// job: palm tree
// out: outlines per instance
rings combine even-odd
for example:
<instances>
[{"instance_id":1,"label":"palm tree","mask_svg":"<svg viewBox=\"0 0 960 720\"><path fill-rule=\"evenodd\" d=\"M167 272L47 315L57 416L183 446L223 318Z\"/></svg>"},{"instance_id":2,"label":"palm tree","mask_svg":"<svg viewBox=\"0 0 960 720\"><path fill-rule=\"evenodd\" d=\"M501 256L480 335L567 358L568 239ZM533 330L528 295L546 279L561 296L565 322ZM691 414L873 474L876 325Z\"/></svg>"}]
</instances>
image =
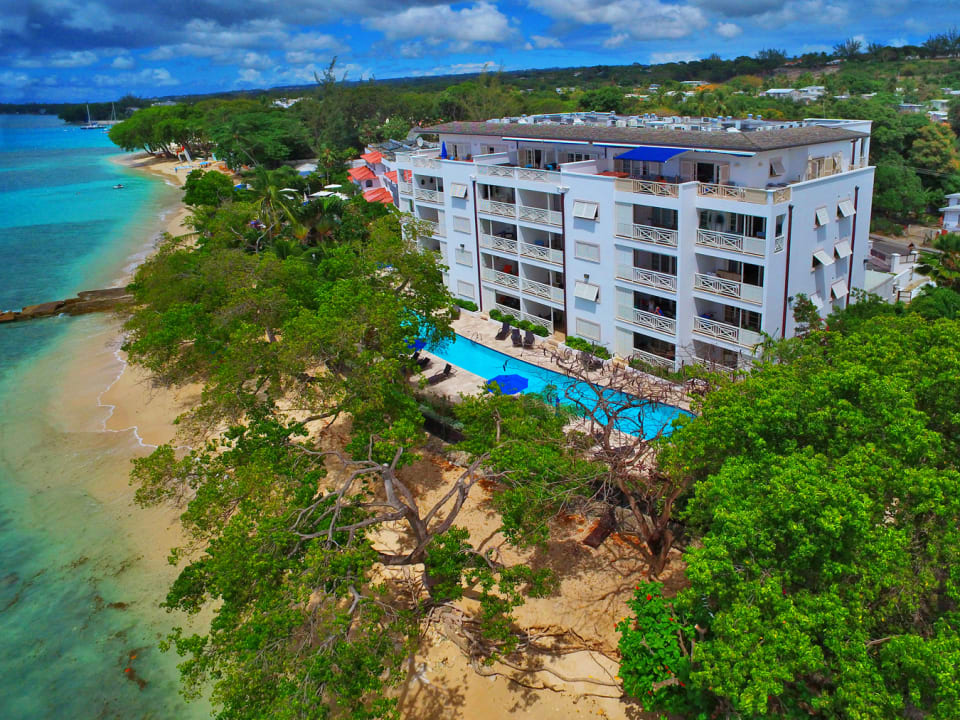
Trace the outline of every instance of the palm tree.
<instances>
[{"instance_id":1,"label":"palm tree","mask_svg":"<svg viewBox=\"0 0 960 720\"><path fill-rule=\"evenodd\" d=\"M259 196L261 218L267 239L271 242L283 228L285 223L296 238L302 242L308 232L308 228L302 223L297 213L300 191L285 187L283 182L291 180L289 173L282 170L271 171L259 164L253 170L253 176L250 184L255 195Z\"/></svg>"},{"instance_id":2,"label":"palm tree","mask_svg":"<svg viewBox=\"0 0 960 720\"><path fill-rule=\"evenodd\" d=\"M960 233L948 233L937 237L933 244L935 249L940 252L925 252L921 254L921 263L917 269L920 273L927 275L941 287L947 287L960 293Z\"/></svg>"}]
</instances>

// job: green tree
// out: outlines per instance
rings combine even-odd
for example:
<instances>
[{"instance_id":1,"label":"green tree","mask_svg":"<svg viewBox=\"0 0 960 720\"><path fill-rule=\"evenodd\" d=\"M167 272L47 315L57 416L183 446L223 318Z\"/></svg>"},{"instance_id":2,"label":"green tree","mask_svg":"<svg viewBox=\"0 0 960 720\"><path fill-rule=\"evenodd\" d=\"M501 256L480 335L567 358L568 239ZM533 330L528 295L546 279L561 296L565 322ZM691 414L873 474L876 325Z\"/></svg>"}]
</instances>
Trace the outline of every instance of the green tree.
<instances>
[{"instance_id":1,"label":"green tree","mask_svg":"<svg viewBox=\"0 0 960 720\"><path fill-rule=\"evenodd\" d=\"M926 124L918 130L910 146L908 157L908 163L915 168L938 174L951 174L960 172L960 155L957 150L956 142L957 138L949 126L940 124ZM938 175L925 175L928 180L928 185L939 185Z\"/></svg>"},{"instance_id":2,"label":"green tree","mask_svg":"<svg viewBox=\"0 0 960 720\"><path fill-rule=\"evenodd\" d=\"M879 212L891 217L904 220L916 217L927 208L927 197L919 177L913 169L903 164L903 162L889 161L877 166L874 182L874 193L873 206Z\"/></svg>"},{"instance_id":3,"label":"green tree","mask_svg":"<svg viewBox=\"0 0 960 720\"><path fill-rule=\"evenodd\" d=\"M222 173L215 171L206 172L196 168L190 172L184 182L184 202L189 205L196 206L200 205L217 206L233 196L234 192L233 184L230 178Z\"/></svg>"},{"instance_id":4,"label":"green tree","mask_svg":"<svg viewBox=\"0 0 960 720\"><path fill-rule=\"evenodd\" d=\"M619 87L611 85L588 91L583 93L579 100L579 109L586 110L620 113L624 111L625 100L623 91Z\"/></svg>"},{"instance_id":5,"label":"green tree","mask_svg":"<svg viewBox=\"0 0 960 720\"><path fill-rule=\"evenodd\" d=\"M956 292L960 292L960 233L948 233L935 238L934 247L938 252L926 252L921 255L921 264L918 268L919 272L930 276L938 285Z\"/></svg>"}]
</instances>

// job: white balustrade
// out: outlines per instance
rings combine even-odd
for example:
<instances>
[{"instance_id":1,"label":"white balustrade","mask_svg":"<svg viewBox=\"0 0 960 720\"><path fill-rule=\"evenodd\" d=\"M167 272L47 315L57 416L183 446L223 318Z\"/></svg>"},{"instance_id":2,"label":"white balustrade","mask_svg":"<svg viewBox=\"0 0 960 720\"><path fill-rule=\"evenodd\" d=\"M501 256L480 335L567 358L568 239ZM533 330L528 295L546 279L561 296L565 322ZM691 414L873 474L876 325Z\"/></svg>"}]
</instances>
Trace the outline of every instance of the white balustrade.
<instances>
[{"instance_id":1,"label":"white balustrade","mask_svg":"<svg viewBox=\"0 0 960 720\"><path fill-rule=\"evenodd\" d=\"M516 218L517 215L516 206L513 204L484 199L478 200L478 210L484 212L510 218Z\"/></svg>"},{"instance_id":2,"label":"white balustrade","mask_svg":"<svg viewBox=\"0 0 960 720\"><path fill-rule=\"evenodd\" d=\"M514 168L508 166L476 164L478 174L481 175L495 177L515 178Z\"/></svg>"},{"instance_id":3,"label":"white balustrade","mask_svg":"<svg viewBox=\"0 0 960 720\"><path fill-rule=\"evenodd\" d=\"M665 316L630 307L619 307L617 317L622 320L661 332L671 335L676 335L676 320Z\"/></svg>"},{"instance_id":4,"label":"white balustrade","mask_svg":"<svg viewBox=\"0 0 960 720\"><path fill-rule=\"evenodd\" d=\"M516 290L520 289L520 281L518 276L484 267L481 272L481 278L486 281Z\"/></svg>"},{"instance_id":5,"label":"white balustrade","mask_svg":"<svg viewBox=\"0 0 960 720\"><path fill-rule=\"evenodd\" d=\"M659 367L672 370L674 366L674 360L667 358L639 349L635 348L630 359L638 359L647 364L655 367Z\"/></svg>"},{"instance_id":6,"label":"white balustrade","mask_svg":"<svg viewBox=\"0 0 960 720\"><path fill-rule=\"evenodd\" d=\"M549 285L525 278L521 280L521 288L523 292L559 303L563 303L564 299L564 292L562 288L553 287Z\"/></svg>"},{"instance_id":7,"label":"white balustrade","mask_svg":"<svg viewBox=\"0 0 960 720\"><path fill-rule=\"evenodd\" d=\"M759 333L703 317L695 317L694 321L693 332L722 340L751 349L762 342L762 337Z\"/></svg>"},{"instance_id":8,"label":"white balustrade","mask_svg":"<svg viewBox=\"0 0 960 720\"><path fill-rule=\"evenodd\" d=\"M423 188L416 188L414 191L414 196L416 199L438 204L443 204L443 196L440 191Z\"/></svg>"},{"instance_id":9,"label":"white balustrade","mask_svg":"<svg viewBox=\"0 0 960 720\"><path fill-rule=\"evenodd\" d=\"M442 168L439 160L435 158L414 156L412 159L412 163L414 166L427 168L438 169Z\"/></svg>"},{"instance_id":10,"label":"white balustrade","mask_svg":"<svg viewBox=\"0 0 960 720\"><path fill-rule=\"evenodd\" d=\"M763 290L761 286L752 285L724 278L697 273L694 279L694 288L697 290L722 296L741 300L757 304L762 304L763 300L762 294Z\"/></svg>"},{"instance_id":11,"label":"white balustrade","mask_svg":"<svg viewBox=\"0 0 960 720\"><path fill-rule=\"evenodd\" d=\"M562 225L562 214L558 211L551 210L527 206L518 205L519 219L531 222L560 226Z\"/></svg>"},{"instance_id":12,"label":"white balustrade","mask_svg":"<svg viewBox=\"0 0 960 720\"><path fill-rule=\"evenodd\" d=\"M617 228L617 235L635 240L671 247L676 247L678 243L678 232L675 230L644 225L625 223L618 223Z\"/></svg>"},{"instance_id":13,"label":"white balustrade","mask_svg":"<svg viewBox=\"0 0 960 720\"><path fill-rule=\"evenodd\" d=\"M775 243L774 252L778 253L783 251L785 246L785 235L779 235L775 237Z\"/></svg>"},{"instance_id":14,"label":"white balustrade","mask_svg":"<svg viewBox=\"0 0 960 720\"><path fill-rule=\"evenodd\" d=\"M615 182L616 189L620 191L664 197L670 197L674 198L678 197L679 191L679 185L672 183L668 183L648 180L617 178Z\"/></svg>"},{"instance_id":15,"label":"white balustrade","mask_svg":"<svg viewBox=\"0 0 960 720\"><path fill-rule=\"evenodd\" d=\"M698 229L697 233L696 244L702 247L707 247L760 257L764 257L766 250L766 244L763 239L751 237L733 233L729 233L711 230Z\"/></svg>"},{"instance_id":16,"label":"white balustrade","mask_svg":"<svg viewBox=\"0 0 960 720\"><path fill-rule=\"evenodd\" d=\"M529 181L559 184L561 177L559 172L543 170L534 168L516 168L516 179Z\"/></svg>"},{"instance_id":17,"label":"white balustrade","mask_svg":"<svg viewBox=\"0 0 960 720\"><path fill-rule=\"evenodd\" d=\"M398 184L399 194L412 195L413 193L413 187L411 182L400 181Z\"/></svg>"},{"instance_id":18,"label":"white balustrade","mask_svg":"<svg viewBox=\"0 0 960 720\"><path fill-rule=\"evenodd\" d=\"M497 250L506 253L517 254L517 241L515 240L494 235L486 234L481 234L480 239L480 243L481 247Z\"/></svg>"},{"instance_id":19,"label":"white balustrade","mask_svg":"<svg viewBox=\"0 0 960 720\"><path fill-rule=\"evenodd\" d=\"M554 331L553 321L525 312L521 312L521 318L537 325L544 327L552 335Z\"/></svg>"},{"instance_id":20,"label":"white balustrade","mask_svg":"<svg viewBox=\"0 0 960 720\"><path fill-rule=\"evenodd\" d=\"M677 285L677 280L675 276L646 269L621 265L617 267L617 277L623 279L642 285L668 291L675 292Z\"/></svg>"},{"instance_id":21,"label":"white balustrade","mask_svg":"<svg viewBox=\"0 0 960 720\"><path fill-rule=\"evenodd\" d=\"M563 251L525 242L519 242L519 250L521 255L546 262L561 265L563 264Z\"/></svg>"},{"instance_id":22,"label":"white balustrade","mask_svg":"<svg viewBox=\"0 0 960 720\"><path fill-rule=\"evenodd\" d=\"M793 195L789 187L769 189L744 187L709 183L698 183L698 192L699 196L759 204L768 204L769 202L780 203L789 201Z\"/></svg>"},{"instance_id":23,"label":"white balustrade","mask_svg":"<svg viewBox=\"0 0 960 720\"><path fill-rule=\"evenodd\" d=\"M430 235L438 237L445 237L445 230L443 226L437 222L417 218L418 222L426 228Z\"/></svg>"}]
</instances>

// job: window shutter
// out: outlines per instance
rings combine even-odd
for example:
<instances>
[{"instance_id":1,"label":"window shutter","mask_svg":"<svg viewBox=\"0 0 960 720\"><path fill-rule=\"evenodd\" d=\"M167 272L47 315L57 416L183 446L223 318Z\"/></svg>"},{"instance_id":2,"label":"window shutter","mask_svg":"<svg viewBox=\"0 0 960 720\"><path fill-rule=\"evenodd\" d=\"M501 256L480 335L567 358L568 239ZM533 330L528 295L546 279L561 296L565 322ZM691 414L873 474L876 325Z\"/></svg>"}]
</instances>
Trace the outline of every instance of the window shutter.
<instances>
[{"instance_id":1,"label":"window shutter","mask_svg":"<svg viewBox=\"0 0 960 720\"><path fill-rule=\"evenodd\" d=\"M718 164L718 184L728 184L730 176L730 168L729 164Z\"/></svg>"},{"instance_id":2,"label":"window shutter","mask_svg":"<svg viewBox=\"0 0 960 720\"><path fill-rule=\"evenodd\" d=\"M695 175L695 163L690 160L680 160L680 166L681 178L685 181L694 179Z\"/></svg>"}]
</instances>

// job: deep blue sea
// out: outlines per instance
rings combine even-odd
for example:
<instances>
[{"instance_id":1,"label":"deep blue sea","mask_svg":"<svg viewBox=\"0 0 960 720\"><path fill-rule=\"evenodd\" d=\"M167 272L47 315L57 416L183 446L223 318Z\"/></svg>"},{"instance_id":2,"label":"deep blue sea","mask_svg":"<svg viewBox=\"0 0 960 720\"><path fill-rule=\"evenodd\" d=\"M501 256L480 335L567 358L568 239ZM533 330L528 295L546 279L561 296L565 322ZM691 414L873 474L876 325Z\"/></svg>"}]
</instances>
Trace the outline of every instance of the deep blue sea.
<instances>
[{"instance_id":1,"label":"deep blue sea","mask_svg":"<svg viewBox=\"0 0 960 720\"><path fill-rule=\"evenodd\" d=\"M167 547L156 547L153 524L170 517L133 508L126 479L131 458L146 452L132 432L104 432L109 409L99 404L100 395L119 373L117 320L105 314L74 318L58 318L0 326L0 719L9 720L52 718L196 718L209 716L205 703L187 703L177 694L176 658L159 653L156 642L175 621L159 608L172 572L163 561ZM118 152L104 132L68 126L49 116L0 116L0 310L66 297L80 290L114 285L154 242L163 212L168 212L180 193L157 178L121 167L109 159Z\"/></svg>"}]
</instances>

